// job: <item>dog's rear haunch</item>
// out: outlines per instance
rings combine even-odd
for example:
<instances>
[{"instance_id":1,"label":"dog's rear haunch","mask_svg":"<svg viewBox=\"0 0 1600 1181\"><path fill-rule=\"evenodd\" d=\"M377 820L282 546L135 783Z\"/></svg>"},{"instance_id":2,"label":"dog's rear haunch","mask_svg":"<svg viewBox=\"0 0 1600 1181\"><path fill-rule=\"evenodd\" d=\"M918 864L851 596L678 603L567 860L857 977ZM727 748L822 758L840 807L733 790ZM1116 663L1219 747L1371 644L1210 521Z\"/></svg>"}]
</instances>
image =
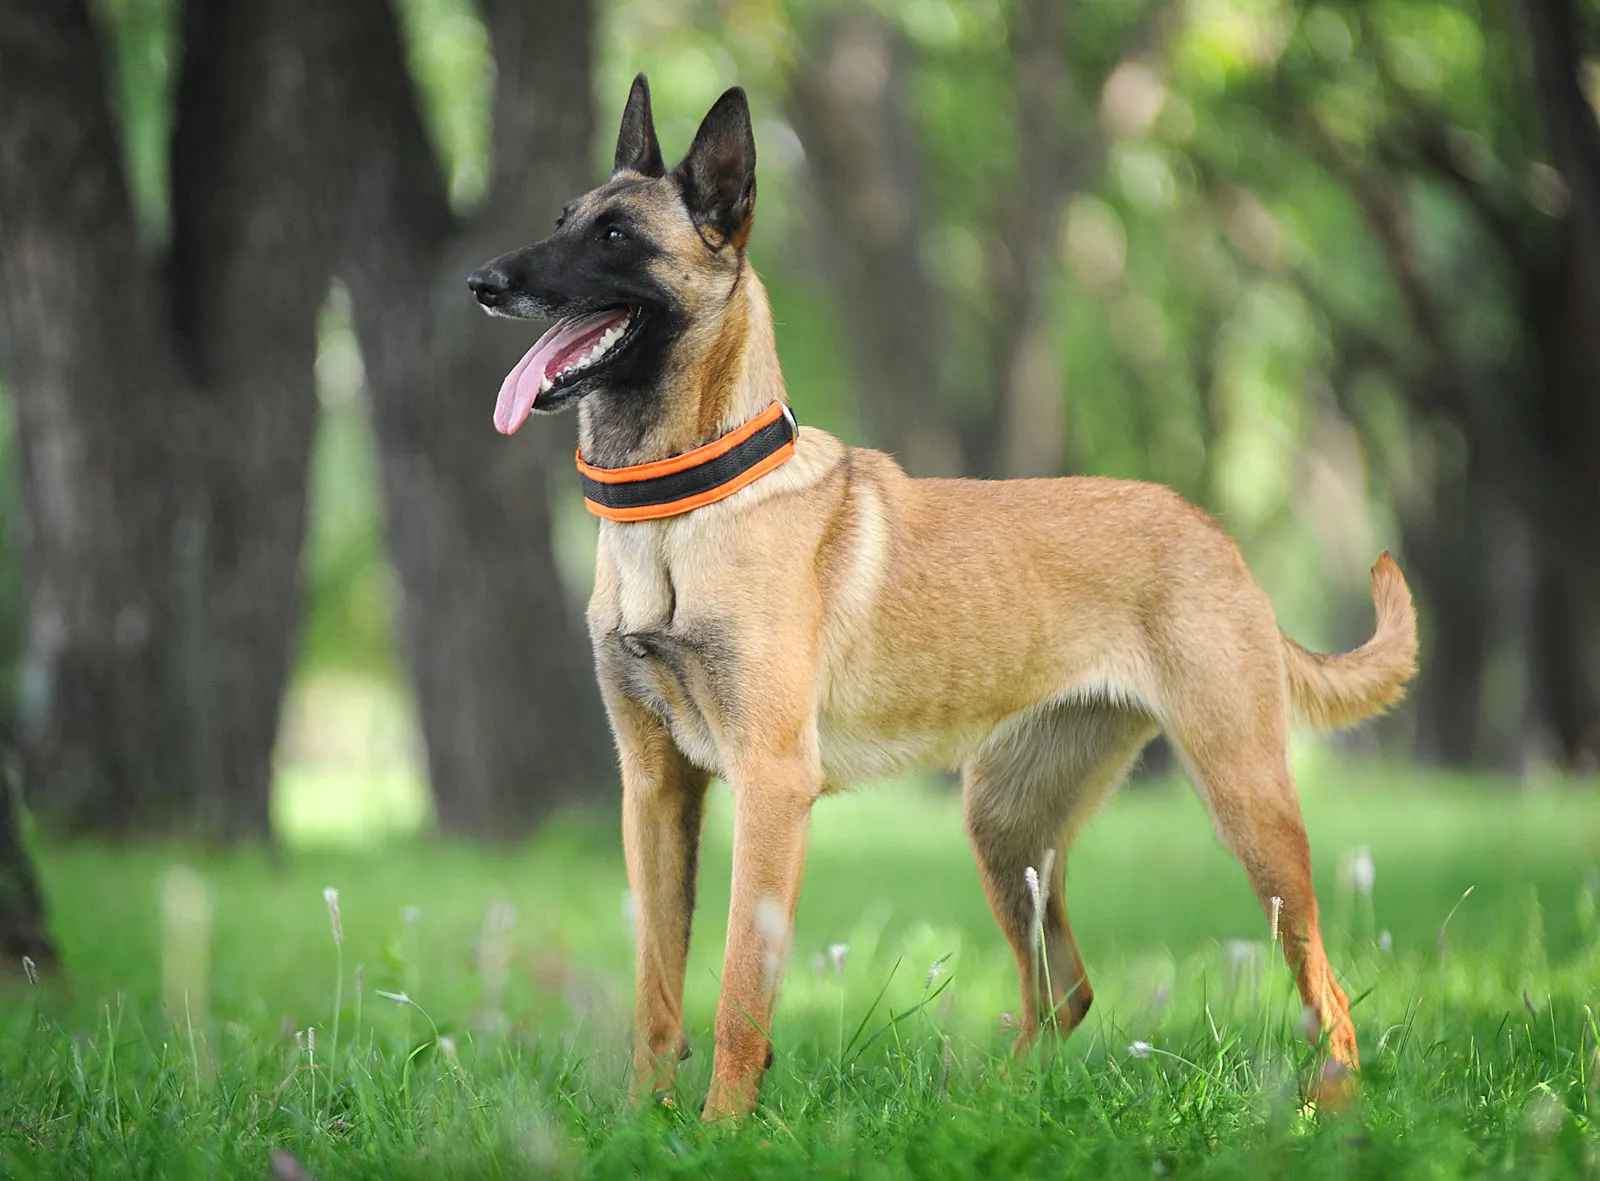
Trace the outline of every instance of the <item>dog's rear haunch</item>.
<instances>
[{"instance_id":1,"label":"dog's rear haunch","mask_svg":"<svg viewBox=\"0 0 1600 1181\"><path fill-rule=\"evenodd\" d=\"M1397 702L1416 665L1415 616L1403 575L1386 554L1372 568L1377 630L1368 644L1341 656L1314 655L1284 637L1233 543L1213 519L1161 486L1096 477L994 482L910 479L889 457L806 427L793 434L765 291L745 257L755 209L755 150L744 92L730 89L709 112L684 160L665 169L642 74L626 103L611 180L572 202L549 237L487 263L469 281L482 304L501 315L560 318L506 380L494 420L508 434L533 413L577 405L584 486L600 522L596 579L588 616L599 680L620 753L628 875L638 903L636 1084L643 1093L667 1087L686 1042L681 1003L704 797L710 775L724 776L736 798L732 897L707 1118L748 1111L771 1055L767 1037L804 868L811 806L830 790L925 763L963 770L965 825L994 914L1015 950L1021 978L1021 1046L1047 1024L1067 1032L1084 1019L1093 995L1064 911L1061 876L1070 839L1156 733L1165 732L1267 912L1277 911L1282 949L1332 1058L1357 1066L1356 1035L1320 938L1307 841L1286 755L1292 716L1320 726L1348 726ZM1028 868L1048 866L1038 942Z\"/></svg>"}]
</instances>

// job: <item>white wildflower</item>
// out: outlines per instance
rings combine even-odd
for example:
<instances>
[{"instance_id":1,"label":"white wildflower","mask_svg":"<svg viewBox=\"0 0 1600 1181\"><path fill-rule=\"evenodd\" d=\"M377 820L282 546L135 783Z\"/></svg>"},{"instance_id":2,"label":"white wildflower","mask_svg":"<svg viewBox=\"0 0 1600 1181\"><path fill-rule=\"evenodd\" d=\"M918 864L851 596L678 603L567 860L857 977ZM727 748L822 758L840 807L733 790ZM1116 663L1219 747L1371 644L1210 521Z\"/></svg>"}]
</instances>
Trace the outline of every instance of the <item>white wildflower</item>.
<instances>
[{"instance_id":1,"label":"white wildflower","mask_svg":"<svg viewBox=\"0 0 1600 1181\"><path fill-rule=\"evenodd\" d=\"M1040 878L1037 870L1032 865L1025 868L1024 875L1026 884L1036 917L1042 912L1044 901Z\"/></svg>"},{"instance_id":2,"label":"white wildflower","mask_svg":"<svg viewBox=\"0 0 1600 1181\"><path fill-rule=\"evenodd\" d=\"M324 899L328 908L331 928L334 941L336 945L342 947L343 939L343 933L338 890L333 887L326 887L323 892Z\"/></svg>"},{"instance_id":3,"label":"white wildflower","mask_svg":"<svg viewBox=\"0 0 1600 1181\"><path fill-rule=\"evenodd\" d=\"M1149 1058L1153 1052L1153 1044L1143 1040L1136 1040L1129 1044L1128 1051L1129 1055L1136 1058L1145 1059Z\"/></svg>"},{"instance_id":4,"label":"white wildflower","mask_svg":"<svg viewBox=\"0 0 1600 1181\"><path fill-rule=\"evenodd\" d=\"M1350 880L1355 891L1362 896L1371 895L1375 882L1375 865L1368 846L1362 845L1351 852L1349 864Z\"/></svg>"}]
</instances>

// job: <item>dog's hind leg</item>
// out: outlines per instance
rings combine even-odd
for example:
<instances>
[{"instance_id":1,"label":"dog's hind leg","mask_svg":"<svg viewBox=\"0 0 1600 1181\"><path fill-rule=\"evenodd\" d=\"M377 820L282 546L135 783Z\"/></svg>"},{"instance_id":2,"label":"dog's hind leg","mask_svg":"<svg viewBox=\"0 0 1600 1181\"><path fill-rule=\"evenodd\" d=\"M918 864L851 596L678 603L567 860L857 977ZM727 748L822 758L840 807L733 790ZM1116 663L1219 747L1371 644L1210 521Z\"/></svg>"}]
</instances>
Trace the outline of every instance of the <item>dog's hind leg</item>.
<instances>
[{"instance_id":1,"label":"dog's hind leg","mask_svg":"<svg viewBox=\"0 0 1600 1181\"><path fill-rule=\"evenodd\" d=\"M708 774L685 760L661 720L630 702L620 699L609 703L620 754L623 784L623 838L630 887L638 909L636 927L635 1096L666 1090L671 1085L677 1060L687 1051L682 1004L686 961L694 903L698 847Z\"/></svg>"},{"instance_id":2,"label":"dog's hind leg","mask_svg":"<svg viewBox=\"0 0 1600 1181\"><path fill-rule=\"evenodd\" d=\"M1346 996L1335 979L1320 934L1317 901L1313 890L1309 845L1288 762L1286 712L1281 683L1265 675L1255 684L1247 673L1216 681L1180 700L1168 730L1212 816L1218 834L1240 860L1267 916L1277 908L1277 934L1307 1011L1309 1036L1315 1041L1326 1035L1329 1052L1347 1068L1358 1068L1357 1043Z\"/></svg>"},{"instance_id":3,"label":"dog's hind leg","mask_svg":"<svg viewBox=\"0 0 1600 1181\"><path fill-rule=\"evenodd\" d=\"M1154 721L1140 712L1117 706L1095 704L1052 706L1002 726L966 764L964 779L965 821L981 877L995 917L1011 943L1018 962L1021 990L1019 1052L1031 1044L1041 1027L1041 1011L1055 1015L1053 1024L1064 1036L1083 1021L1094 996L1067 919L1063 895L1065 852L1076 830L1119 783L1135 757L1155 731ZM1054 869L1040 886L1048 891L1037 931L1034 904L1025 874L1030 865L1042 873L1051 850Z\"/></svg>"}]
</instances>

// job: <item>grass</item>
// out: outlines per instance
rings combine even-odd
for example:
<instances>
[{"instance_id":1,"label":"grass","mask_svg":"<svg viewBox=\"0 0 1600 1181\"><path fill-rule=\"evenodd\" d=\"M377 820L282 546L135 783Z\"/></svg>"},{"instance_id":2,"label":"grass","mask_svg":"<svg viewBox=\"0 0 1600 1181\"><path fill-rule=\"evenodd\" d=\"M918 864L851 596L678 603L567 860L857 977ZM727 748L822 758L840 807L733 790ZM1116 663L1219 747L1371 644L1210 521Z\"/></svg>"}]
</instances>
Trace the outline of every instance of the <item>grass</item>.
<instances>
[{"instance_id":1,"label":"grass","mask_svg":"<svg viewBox=\"0 0 1600 1181\"><path fill-rule=\"evenodd\" d=\"M674 1106L635 1111L626 1101L632 951L615 817L609 813L562 818L527 846L499 851L392 838L385 846L210 855L183 848L45 847L42 868L67 970L62 980L0 991L0 1169L6 1176L311 1177L772 1176L1600 1177L1600 935L1595 916L1600 800L1592 785L1517 792L1486 783L1322 765L1301 775L1333 959L1353 998L1365 1065L1359 1099L1344 1113L1312 1112L1300 1099L1314 1068L1287 970L1265 955L1266 923L1191 792L1173 784L1123 794L1088 830L1069 860L1068 904L1098 995L1087 1025L1063 1048L1014 1063L1000 1015L1016 1005L1012 958L989 917L948 795L897 785L821 804L794 950L775 1027L776 1059L758 1114L736 1128L703 1128L695 1117L707 1083L729 860L729 799L719 787L708 826L687 1004L695 1056L683 1065ZM1341 854L1366 844L1378 871L1370 897L1340 881ZM338 887L344 943L336 948L322 891ZM847 943L842 980L826 953Z\"/></svg>"}]
</instances>

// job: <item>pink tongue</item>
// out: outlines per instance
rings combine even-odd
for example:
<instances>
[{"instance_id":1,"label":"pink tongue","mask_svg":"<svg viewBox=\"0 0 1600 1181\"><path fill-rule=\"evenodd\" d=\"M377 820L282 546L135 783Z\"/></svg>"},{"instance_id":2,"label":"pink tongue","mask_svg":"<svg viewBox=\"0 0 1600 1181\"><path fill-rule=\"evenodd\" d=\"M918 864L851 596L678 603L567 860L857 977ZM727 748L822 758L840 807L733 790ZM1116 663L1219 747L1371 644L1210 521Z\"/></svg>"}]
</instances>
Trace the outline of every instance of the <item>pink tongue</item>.
<instances>
[{"instance_id":1,"label":"pink tongue","mask_svg":"<svg viewBox=\"0 0 1600 1181\"><path fill-rule=\"evenodd\" d=\"M506 435L514 433L528 417L547 374L553 379L568 363L589 350L595 341L613 326L627 318L626 310L614 309L560 320L545 333L506 377L499 391L493 423L499 432Z\"/></svg>"}]
</instances>

